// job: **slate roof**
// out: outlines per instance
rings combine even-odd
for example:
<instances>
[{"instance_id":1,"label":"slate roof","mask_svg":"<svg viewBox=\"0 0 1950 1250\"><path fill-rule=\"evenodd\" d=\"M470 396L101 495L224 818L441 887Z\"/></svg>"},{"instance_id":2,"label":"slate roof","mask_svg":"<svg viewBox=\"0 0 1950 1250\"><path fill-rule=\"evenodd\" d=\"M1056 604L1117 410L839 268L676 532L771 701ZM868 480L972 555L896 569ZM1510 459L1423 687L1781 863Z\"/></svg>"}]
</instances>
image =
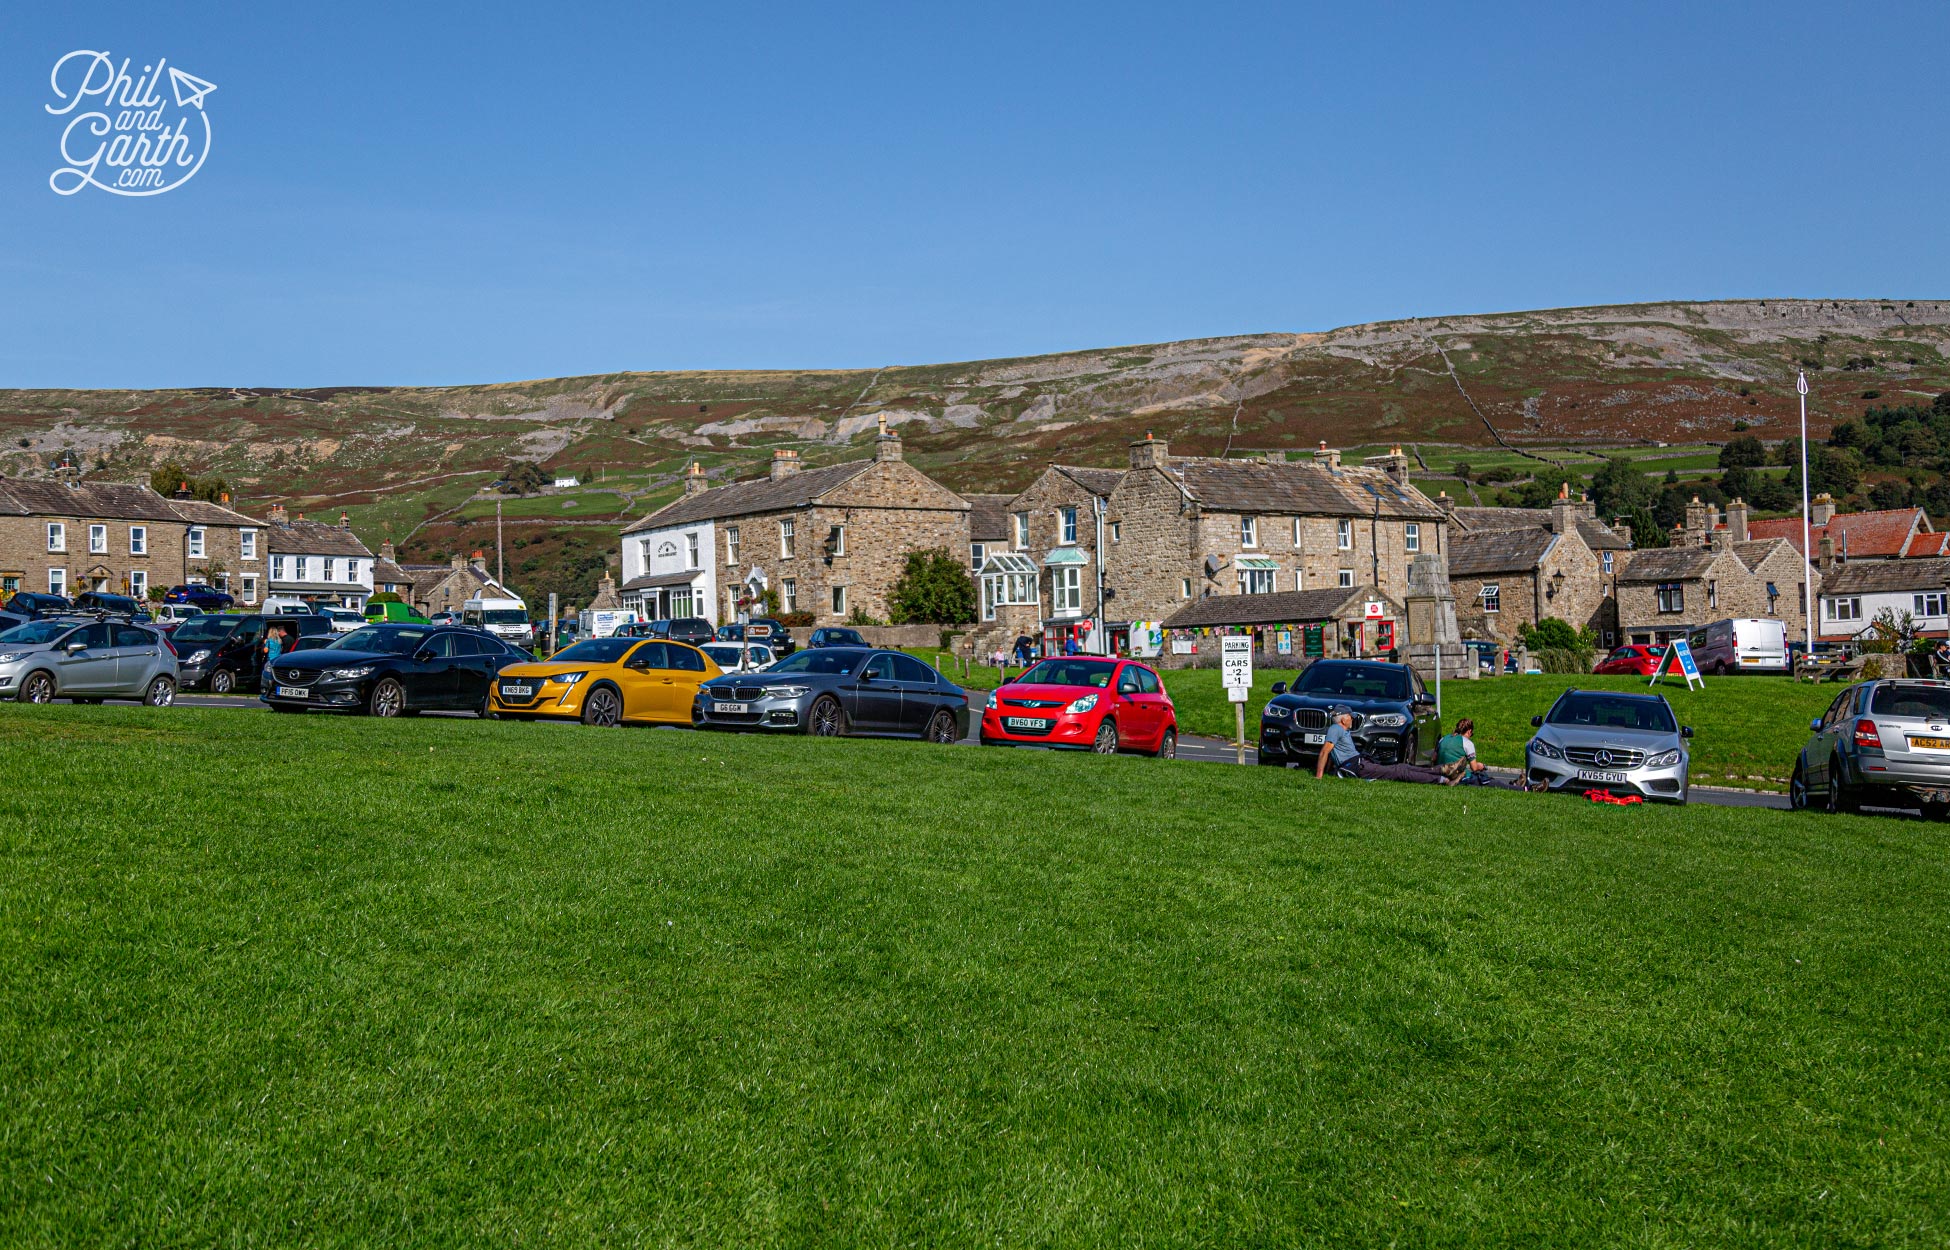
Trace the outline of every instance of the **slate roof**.
<instances>
[{"instance_id":1,"label":"slate roof","mask_svg":"<svg viewBox=\"0 0 1950 1250\"><path fill-rule=\"evenodd\" d=\"M1811 539L1817 552L1824 536L1832 537L1836 554L1843 554L1846 535L1846 555L1852 559L1893 559L1902 556L1914 532L1928 529L1928 519L1921 508L1835 514L1826 526L1812 526ZM1801 551L1803 532L1801 519L1797 516L1749 522L1749 539L1783 538Z\"/></svg>"},{"instance_id":2,"label":"slate roof","mask_svg":"<svg viewBox=\"0 0 1950 1250\"><path fill-rule=\"evenodd\" d=\"M1935 558L1897 561L1873 560L1839 565L1824 576L1820 588L1820 595L1853 594L1941 590L1950 584L1950 559Z\"/></svg>"},{"instance_id":3,"label":"slate roof","mask_svg":"<svg viewBox=\"0 0 1950 1250\"><path fill-rule=\"evenodd\" d=\"M373 554L350 530L333 524L307 519L295 519L285 522L271 522L266 527L265 540L270 554L283 554L369 557Z\"/></svg>"},{"instance_id":4,"label":"slate roof","mask_svg":"<svg viewBox=\"0 0 1950 1250\"><path fill-rule=\"evenodd\" d=\"M1124 476L1126 470L1062 465L1049 466L1070 478L1088 492L1100 498L1108 499Z\"/></svg>"},{"instance_id":5,"label":"slate roof","mask_svg":"<svg viewBox=\"0 0 1950 1250\"><path fill-rule=\"evenodd\" d=\"M1471 531L1504 531L1531 528L1550 528L1554 520L1551 508L1537 509L1505 507L1456 507L1451 518L1464 529ZM1604 523L1594 518L1580 515L1575 519L1581 537L1592 550L1628 550L1631 545L1628 540Z\"/></svg>"},{"instance_id":6,"label":"slate roof","mask_svg":"<svg viewBox=\"0 0 1950 1250\"><path fill-rule=\"evenodd\" d=\"M1235 625L1290 624L1335 619L1349 603L1379 600L1394 608L1393 601L1371 588L1350 589L1335 587L1261 594L1233 594L1215 595L1187 604L1161 622L1164 628L1186 628Z\"/></svg>"},{"instance_id":7,"label":"slate roof","mask_svg":"<svg viewBox=\"0 0 1950 1250\"><path fill-rule=\"evenodd\" d=\"M628 591L660 587L692 585L706 571L701 569L656 575L644 575L632 578L623 584L622 589Z\"/></svg>"},{"instance_id":8,"label":"slate roof","mask_svg":"<svg viewBox=\"0 0 1950 1250\"><path fill-rule=\"evenodd\" d=\"M379 558L374 561L372 579L375 585L386 583L411 584L415 577L404 567L392 561Z\"/></svg>"},{"instance_id":9,"label":"slate roof","mask_svg":"<svg viewBox=\"0 0 1950 1250\"><path fill-rule=\"evenodd\" d=\"M971 541L977 543L995 543L1009 541L1008 503L1014 496L995 494L967 494L963 496L972 506L969 516Z\"/></svg>"},{"instance_id":10,"label":"slate roof","mask_svg":"<svg viewBox=\"0 0 1950 1250\"><path fill-rule=\"evenodd\" d=\"M1783 539L1767 539L1730 543L1732 550L1749 570L1753 570L1763 561L1778 550L1782 549ZM1799 552L1795 551L1796 560L1799 561ZM1794 551L1792 547L1788 545L1787 550Z\"/></svg>"},{"instance_id":11,"label":"slate roof","mask_svg":"<svg viewBox=\"0 0 1950 1250\"><path fill-rule=\"evenodd\" d=\"M877 461L867 459L814 469L802 469L776 481L768 476L712 488L677 500L626 528L624 534L675 525L808 506L823 494L846 483L873 466Z\"/></svg>"},{"instance_id":12,"label":"slate roof","mask_svg":"<svg viewBox=\"0 0 1950 1250\"><path fill-rule=\"evenodd\" d=\"M1704 576L1719 554L1706 547L1671 547L1636 550L1628 557L1618 575L1618 581L1635 583L1684 581Z\"/></svg>"},{"instance_id":13,"label":"slate roof","mask_svg":"<svg viewBox=\"0 0 1950 1250\"><path fill-rule=\"evenodd\" d=\"M1375 513L1377 501L1383 518L1441 521L1445 514L1413 485L1399 485L1378 469L1344 466L1336 472L1314 462L1269 463L1262 461L1197 459L1171 459L1164 468L1190 496L1208 510L1223 512L1369 517Z\"/></svg>"},{"instance_id":14,"label":"slate roof","mask_svg":"<svg viewBox=\"0 0 1950 1250\"><path fill-rule=\"evenodd\" d=\"M262 526L260 522L225 506L204 501L166 499L145 485L125 483L81 482L72 485L56 480L0 478L0 515L101 518L247 526Z\"/></svg>"},{"instance_id":15,"label":"slate roof","mask_svg":"<svg viewBox=\"0 0 1950 1250\"><path fill-rule=\"evenodd\" d=\"M1558 536L1546 529L1519 528L1517 529L1452 533L1449 540L1448 564L1451 577L1499 573L1535 571L1542 559L1558 541Z\"/></svg>"}]
</instances>

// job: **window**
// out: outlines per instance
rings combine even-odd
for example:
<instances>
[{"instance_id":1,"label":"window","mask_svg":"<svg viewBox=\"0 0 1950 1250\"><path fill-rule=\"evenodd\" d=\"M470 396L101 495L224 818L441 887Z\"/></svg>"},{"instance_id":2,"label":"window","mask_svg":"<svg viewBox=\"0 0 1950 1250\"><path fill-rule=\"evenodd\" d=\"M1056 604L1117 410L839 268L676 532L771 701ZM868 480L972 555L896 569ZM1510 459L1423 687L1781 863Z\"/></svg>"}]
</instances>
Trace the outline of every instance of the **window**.
<instances>
[{"instance_id":1,"label":"window","mask_svg":"<svg viewBox=\"0 0 1950 1250\"><path fill-rule=\"evenodd\" d=\"M309 558L305 556L299 556L294 558L294 579L301 582L308 580L310 575Z\"/></svg>"},{"instance_id":2,"label":"window","mask_svg":"<svg viewBox=\"0 0 1950 1250\"><path fill-rule=\"evenodd\" d=\"M996 552L985 561L980 587L982 620L995 620L995 609L1002 606L1036 606L1040 604L1036 566L1026 557L1010 552Z\"/></svg>"},{"instance_id":3,"label":"window","mask_svg":"<svg viewBox=\"0 0 1950 1250\"><path fill-rule=\"evenodd\" d=\"M935 674L920 661L904 654L893 654L891 658L896 679L904 683L927 687L935 685Z\"/></svg>"},{"instance_id":4,"label":"window","mask_svg":"<svg viewBox=\"0 0 1950 1250\"><path fill-rule=\"evenodd\" d=\"M1294 584L1294 590L1299 591L1304 590L1304 571L1296 568Z\"/></svg>"},{"instance_id":5,"label":"window","mask_svg":"<svg viewBox=\"0 0 1950 1250\"><path fill-rule=\"evenodd\" d=\"M1661 583L1656 588L1657 611L1663 613L1676 613L1684 611L1684 588L1682 583Z\"/></svg>"},{"instance_id":6,"label":"window","mask_svg":"<svg viewBox=\"0 0 1950 1250\"><path fill-rule=\"evenodd\" d=\"M1186 599L1192 598L1193 590L1192 578L1185 578L1181 580L1181 598Z\"/></svg>"},{"instance_id":7,"label":"window","mask_svg":"<svg viewBox=\"0 0 1950 1250\"><path fill-rule=\"evenodd\" d=\"M147 577L147 572L143 570L132 570L129 576L129 592L131 596L140 602L146 599L148 590Z\"/></svg>"},{"instance_id":8,"label":"window","mask_svg":"<svg viewBox=\"0 0 1950 1250\"><path fill-rule=\"evenodd\" d=\"M1293 546L1297 549L1302 546L1302 538L1303 530L1302 519L1297 516L1293 520Z\"/></svg>"},{"instance_id":9,"label":"window","mask_svg":"<svg viewBox=\"0 0 1950 1250\"><path fill-rule=\"evenodd\" d=\"M147 550L146 533L146 526L131 526L129 530L129 541L130 555L145 555Z\"/></svg>"},{"instance_id":10,"label":"window","mask_svg":"<svg viewBox=\"0 0 1950 1250\"><path fill-rule=\"evenodd\" d=\"M1240 534L1241 546L1245 548L1253 548L1257 546L1258 531L1257 526L1257 518L1253 516L1242 516L1240 522Z\"/></svg>"},{"instance_id":11,"label":"window","mask_svg":"<svg viewBox=\"0 0 1950 1250\"><path fill-rule=\"evenodd\" d=\"M1027 549L1029 545L1029 520L1027 512L1019 512L1012 515L1013 527L1013 547L1018 550Z\"/></svg>"},{"instance_id":12,"label":"window","mask_svg":"<svg viewBox=\"0 0 1950 1250\"><path fill-rule=\"evenodd\" d=\"M108 550L108 527L104 524L95 524L89 526L89 551L93 554L106 554Z\"/></svg>"},{"instance_id":13,"label":"window","mask_svg":"<svg viewBox=\"0 0 1950 1250\"><path fill-rule=\"evenodd\" d=\"M686 533L686 569L696 569L700 567L700 544L699 535L695 532Z\"/></svg>"},{"instance_id":14,"label":"window","mask_svg":"<svg viewBox=\"0 0 1950 1250\"><path fill-rule=\"evenodd\" d=\"M255 560L257 556L257 530L245 528L239 531L240 545L240 558L244 560Z\"/></svg>"},{"instance_id":15,"label":"window","mask_svg":"<svg viewBox=\"0 0 1950 1250\"><path fill-rule=\"evenodd\" d=\"M64 568L49 568L48 573L48 593L55 595L66 596L66 572Z\"/></svg>"},{"instance_id":16,"label":"window","mask_svg":"<svg viewBox=\"0 0 1950 1250\"><path fill-rule=\"evenodd\" d=\"M50 522L47 526L47 551L57 553L66 551L65 538L65 524Z\"/></svg>"},{"instance_id":17,"label":"window","mask_svg":"<svg viewBox=\"0 0 1950 1250\"><path fill-rule=\"evenodd\" d=\"M203 526L192 526L187 533L187 556L192 559L200 559L205 557L206 532Z\"/></svg>"},{"instance_id":18,"label":"window","mask_svg":"<svg viewBox=\"0 0 1950 1250\"><path fill-rule=\"evenodd\" d=\"M1242 594L1258 594L1273 593L1274 587L1275 571L1262 569L1240 569L1239 574L1239 583Z\"/></svg>"},{"instance_id":19,"label":"window","mask_svg":"<svg viewBox=\"0 0 1950 1250\"><path fill-rule=\"evenodd\" d=\"M691 587L679 587L671 592L670 601L670 613L672 617L687 617L693 614L693 593Z\"/></svg>"},{"instance_id":20,"label":"window","mask_svg":"<svg viewBox=\"0 0 1950 1250\"><path fill-rule=\"evenodd\" d=\"M1601 571L1606 574L1612 573L1614 569L1614 553L1610 551L1605 551L1600 555L1601 563Z\"/></svg>"},{"instance_id":21,"label":"window","mask_svg":"<svg viewBox=\"0 0 1950 1250\"><path fill-rule=\"evenodd\" d=\"M1861 619L1861 602L1859 596L1837 597L1830 601L1831 607L1830 618L1837 621L1851 621Z\"/></svg>"},{"instance_id":22,"label":"window","mask_svg":"<svg viewBox=\"0 0 1950 1250\"><path fill-rule=\"evenodd\" d=\"M322 572L321 581L326 582L334 582L334 560L329 557L321 558Z\"/></svg>"},{"instance_id":23,"label":"window","mask_svg":"<svg viewBox=\"0 0 1950 1250\"><path fill-rule=\"evenodd\" d=\"M1337 550L1351 550L1353 545L1352 534L1352 521L1348 519L1339 519L1337 523Z\"/></svg>"},{"instance_id":24,"label":"window","mask_svg":"<svg viewBox=\"0 0 1950 1250\"><path fill-rule=\"evenodd\" d=\"M831 590L831 610L833 615L844 616L847 610L846 603L846 586L833 586Z\"/></svg>"},{"instance_id":25,"label":"window","mask_svg":"<svg viewBox=\"0 0 1950 1250\"><path fill-rule=\"evenodd\" d=\"M1073 506L1067 506L1059 509L1061 541L1065 545L1074 545L1077 541L1077 508Z\"/></svg>"},{"instance_id":26,"label":"window","mask_svg":"<svg viewBox=\"0 0 1950 1250\"><path fill-rule=\"evenodd\" d=\"M1915 595L1913 615L1934 617L1946 615L1946 602L1950 597L1941 591Z\"/></svg>"},{"instance_id":27,"label":"window","mask_svg":"<svg viewBox=\"0 0 1950 1250\"><path fill-rule=\"evenodd\" d=\"M280 581L285 579L285 556L272 556L271 561L271 570L270 575L273 581Z\"/></svg>"},{"instance_id":28,"label":"window","mask_svg":"<svg viewBox=\"0 0 1950 1250\"><path fill-rule=\"evenodd\" d=\"M739 528L734 526L725 530L726 564L735 565L739 562Z\"/></svg>"},{"instance_id":29,"label":"window","mask_svg":"<svg viewBox=\"0 0 1950 1250\"><path fill-rule=\"evenodd\" d=\"M795 521L787 519L779 522L780 544L780 555L782 559L794 558L796 545Z\"/></svg>"},{"instance_id":30,"label":"window","mask_svg":"<svg viewBox=\"0 0 1950 1250\"><path fill-rule=\"evenodd\" d=\"M1109 529L1111 542L1116 543L1121 542L1121 522L1110 522Z\"/></svg>"},{"instance_id":31,"label":"window","mask_svg":"<svg viewBox=\"0 0 1950 1250\"><path fill-rule=\"evenodd\" d=\"M1707 583L1707 603L1709 608L1717 608L1717 583L1716 579L1709 579Z\"/></svg>"},{"instance_id":32,"label":"window","mask_svg":"<svg viewBox=\"0 0 1950 1250\"><path fill-rule=\"evenodd\" d=\"M796 579L782 579L781 586L781 609L783 613L789 614L797 611L797 594Z\"/></svg>"},{"instance_id":33,"label":"window","mask_svg":"<svg viewBox=\"0 0 1950 1250\"><path fill-rule=\"evenodd\" d=\"M255 574L244 574L241 579L242 587L242 599L245 604L255 604L257 600L258 579Z\"/></svg>"},{"instance_id":34,"label":"window","mask_svg":"<svg viewBox=\"0 0 1950 1250\"><path fill-rule=\"evenodd\" d=\"M1081 615L1081 567L1070 565L1051 569L1052 598L1051 603L1052 615Z\"/></svg>"},{"instance_id":35,"label":"window","mask_svg":"<svg viewBox=\"0 0 1950 1250\"><path fill-rule=\"evenodd\" d=\"M1500 612L1500 584L1486 584L1481 588L1480 595L1483 606L1483 611L1487 614Z\"/></svg>"},{"instance_id":36,"label":"window","mask_svg":"<svg viewBox=\"0 0 1950 1250\"><path fill-rule=\"evenodd\" d=\"M1409 553L1417 553L1420 549L1420 524L1411 522L1404 525L1404 535L1405 551Z\"/></svg>"},{"instance_id":37,"label":"window","mask_svg":"<svg viewBox=\"0 0 1950 1250\"><path fill-rule=\"evenodd\" d=\"M358 582L361 578L360 571L361 567L360 562L356 559L348 559L346 563L346 581Z\"/></svg>"},{"instance_id":38,"label":"window","mask_svg":"<svg viewBox=\"0 0 1950 1250\"><path fill-rule=\"evenodd\" d=\"M844 524L832 526L832 554L837 557L846 555L845 540L845 534L846 528Z\"/></svg>"},{"instance_id":39,"label":"window","mask_svg":"<svg viewBox=\"0 0 1950 1250\"><path fill-rule=\"evenodd\" d=\"M1338 571L1338 587L1343 588L1352 588L1354 584L1354 574L1352 568L1343 568Z\"/></svg>"},{"instance_id":40,"label":"window","mask_svg":"<svg viewBox=\"0 0 1950 1250\"><path fill-rule=\"evenodd\" d=\"M986 557L986 544L977 542L971 544L971 567L973 571L980 572Z\"/></svg>"}]
</instances>

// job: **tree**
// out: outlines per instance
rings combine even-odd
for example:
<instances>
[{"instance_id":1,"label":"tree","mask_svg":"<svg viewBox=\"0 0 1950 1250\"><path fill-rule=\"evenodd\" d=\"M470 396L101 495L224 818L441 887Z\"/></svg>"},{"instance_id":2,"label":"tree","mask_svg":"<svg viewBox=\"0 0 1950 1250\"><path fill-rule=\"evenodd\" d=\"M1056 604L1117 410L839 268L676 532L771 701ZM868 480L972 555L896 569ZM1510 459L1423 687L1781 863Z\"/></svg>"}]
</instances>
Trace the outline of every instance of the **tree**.
<instances>
[{"instance_id":1,"label":"tree","mask_svg":"<svg viewBox=\"0 0 1950 1250\"><path fill-rule=\"evenodd\" d=\"M156 493L165 497L171 497L189 478L189 472L178 462L172 460L164 462L153 469L150 475L150 487Z\"/></svg>"},{"instance_id":2,"label":"tree","mask_svg":"<svg viewBox=\"0 0 1950 1250\"><path fill-rule=\"evenodd\" d=\"M890 618L894 624L962 624L975 620L976 592L965 562L954 557L943 547L909 553L904 568L889 597Z\"/></svg>"},{"instance_id":3,"label":"tree","mask_svg":"<svg viewBox=\"0 0 1950 1250\"><path fill-rule=\"evenodd\" d=\"M1466 462L1456 462L1453 467L1453 471L1457 479L1466 485L1469 481L1472 466Z\"/></svg>"},{"instance_id":4,"label":"tree","mask_svg":"<svg viewBox=\"0 0 1950 1250\"><path fill-rule=\"evenodd\" d=\"M1730 439L1722 449L1719 458L1719 465L1723 470L1758 467L1766 463L1766 448L1758 437L1748 435Z\"/></svg>"},{"instance_id":5,"label":"tree","mask_svg":"<svg viewBox=\"0 0 1950 1250\"><path fill-rule=\"evenodd\" d=\"M1591 496L1598 510L1603 515L1622 515L1649 503L1654 492L1648 477L1625 456L1608 457L1606 463L1594 473L1591 483Z\"/></svg>"},{"instance_id":6,"label":"tree","mask_svg":"<svg viewBox=\"0 0 1950 1250\"><path fill-rule=\"evenodd\" d=\"M548 483L539 465L531 461L512 462L504 475L503 484L506 492L520 496L535 493Z\"/></svg>"},{"instance_id":7,"label":"tree","mask_svg":"<svg viewBox=\"0 0 1950 1250\"><path fill-rule=\"evenodd\" d=\"M1632 528L1632 541L1635 548L1662 548L1669 545L1667 530L1660 524L1649 506L1641 505L1628 513L1628 520Z\"/></svg>"},{"instance_id":8,"label":"tree","mask_svg":"<svg viewBox=\"0 0 1950 1250\"><path fill-rule=\"evenodd\" d=\"M1559 618L1545 617L1532 626L1527 624L1520 627L1520 636L1526 647L1532 650L1549 649L1580 650L1580 641L1578 633L1569 623Z\"/></svg>"}]
</instances>

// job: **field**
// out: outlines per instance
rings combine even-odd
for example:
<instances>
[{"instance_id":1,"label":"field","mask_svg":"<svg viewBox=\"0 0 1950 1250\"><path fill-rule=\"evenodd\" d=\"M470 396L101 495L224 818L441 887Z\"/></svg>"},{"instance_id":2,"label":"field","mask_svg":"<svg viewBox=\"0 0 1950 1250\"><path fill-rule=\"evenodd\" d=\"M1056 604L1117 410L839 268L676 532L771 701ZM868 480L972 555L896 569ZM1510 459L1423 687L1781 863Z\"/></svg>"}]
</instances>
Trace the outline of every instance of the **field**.
<instances>
[{"instance_id":1,"label":"field","mask_svg":"<svg viewBox=\"0 0 1950 1250\"><path fill-rule=\"evenodd\" d=\"M1311 781L1295 773L1095 756L458 721L376 722L196 710L0 707L0 1179L0 1244L391 1244L1941 1245L1950 1233L1950 967L1941 959L1950 895L1940 828L1922 822L1725 809L1610 809L1525 795Z\"/></svg>"}]
</instances>

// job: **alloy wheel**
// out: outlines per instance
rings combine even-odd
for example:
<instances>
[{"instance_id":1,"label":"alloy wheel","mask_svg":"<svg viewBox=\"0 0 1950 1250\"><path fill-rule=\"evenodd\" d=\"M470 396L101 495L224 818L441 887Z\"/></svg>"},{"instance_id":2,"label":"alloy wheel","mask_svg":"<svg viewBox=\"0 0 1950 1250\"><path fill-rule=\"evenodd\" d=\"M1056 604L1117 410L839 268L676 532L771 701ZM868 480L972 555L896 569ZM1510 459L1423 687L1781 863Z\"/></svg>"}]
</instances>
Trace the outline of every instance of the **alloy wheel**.
<instances>
[{"instance_id":1,"label":"alloy wheel","mask_svg":"<svg viewBox=\"0 0 1950 1250\"><path fill-rule=\"evenodd\" d=\"M145 695L145 704L154 707L166 707L173 704L176 691L175 682L166 676L157 676L151 683Z\"/></svg>"},{"instance_id":2,"label":"alloy wheel","mask_svg":"<svg viewBox=\"0 0 1950 1250\"><path fill-rule=\"evenodd\" d=\"M1791 811L1805 811L1808 806L1809 796L1804 772L1801 764L1798 760L1790 777L1788 795Z\"/></svg>"},{"instance_id":3,"label":"alloy wheel","mask_svg":"<svg viewBox=\"0 0 1950 1250\"><path fill-rule=\"evenodd\" d=\"M22 702L42 704L50 703L54 696L54 684L52 678L46 673L38 672L29 676L22 686L19 697Z\"/></svg>"},{"instance_id":4,"label":"alloy wheel","mask_svg":"<svg viewBox=\"0 0 1950 1250\"><path fill-rule=\"evenodd\" d=\"M221 669L211 676L209 683L210 690L215 694L226 695L233 691L235 684L235 677L230 671Z\"/></svg>"},{"instance_id":5,"label":"alloy wheel","mask_svg":"<svg viewBox=\"0 0 1950 1250\"><path fill-rule=\"evenodd\" d=\"M1158 759L1176 759L1176 751L1177 737L1175 729L1167 729L1162 736L1157 754Z\"/></svg>"},{"instance_id":6,"label":"alloy wheel","mask_svg":"<svg viewBox=\"0 0 1950 1250\"><path fill-rule=\"evenodd\" d=\"M940 744L953 744L957 739L955 716L944 710L936 712L929 724L927 735L929 741Z\"/></svg>"},{"instance_id":7,"label":"alloy wheel","mask_svg":"<svg viewBox=\"0 0 1950 1250\"><path fill-rule=\"evenodd\" d=\"M1101 754L1115 754L1118 749L1118 732L1114 722L1107 717L1101 724L1093 744L1093 752Z\"/></svg>"},{"instance_id":8,"label":"alloy wheel","mask_svg":"<svg viewBox=\"0 0 1950 1250\"><path fill-rule=\"evenodd\" d=\"M817 701L811 710L809 720L810 732L815 736L841 736L845 733L846 721L844 712L836 700L829 697Z\"/></svg>"},{"instance_id":9,"label":"alloy wheel","mask_svg":"<svg viewBox=\"0 0 1950 1250\"><path fill-rule=\"evenodd\" d=\"M404 710L405 700L403 687L395 680L388 678L378 683L370 696L369 705L370 714L377 717L388 718L399 716Z\"/></svg>"},{"instance_id":10,"label":"alloy wheel","mask_svg":"<svg viewBox=\"0 0 1950 1250\"><path fill-rule=\"evenodd\" d=\"M591 691L585 703L583 718L585 724L602 728L615 728L621 725L621 700L611 687L603 686Z\"/></svg>"}]
</instances>

